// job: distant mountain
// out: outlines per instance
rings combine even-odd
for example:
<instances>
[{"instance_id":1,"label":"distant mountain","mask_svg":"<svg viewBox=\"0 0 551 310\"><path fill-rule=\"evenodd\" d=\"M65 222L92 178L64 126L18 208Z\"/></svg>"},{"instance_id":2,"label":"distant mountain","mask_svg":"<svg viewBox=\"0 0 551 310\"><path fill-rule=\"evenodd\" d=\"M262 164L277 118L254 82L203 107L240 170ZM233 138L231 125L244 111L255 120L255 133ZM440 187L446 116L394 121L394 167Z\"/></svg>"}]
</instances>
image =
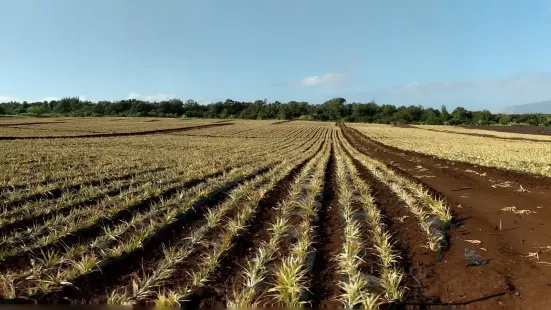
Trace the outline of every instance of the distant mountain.
<instances>
[{"instance_id":1,"label":"distant mountain","mask_svg":"<svg viewBox=\"0 0 551 310\"><path fill-rule=\"evenodd\" d=\"M504 111L504 113L515 114L541 113L547 113L551 114L551 100L547 100L549 101L544 101L526 104L518 105L507 107Z\"/></svg>"}]
</instances>

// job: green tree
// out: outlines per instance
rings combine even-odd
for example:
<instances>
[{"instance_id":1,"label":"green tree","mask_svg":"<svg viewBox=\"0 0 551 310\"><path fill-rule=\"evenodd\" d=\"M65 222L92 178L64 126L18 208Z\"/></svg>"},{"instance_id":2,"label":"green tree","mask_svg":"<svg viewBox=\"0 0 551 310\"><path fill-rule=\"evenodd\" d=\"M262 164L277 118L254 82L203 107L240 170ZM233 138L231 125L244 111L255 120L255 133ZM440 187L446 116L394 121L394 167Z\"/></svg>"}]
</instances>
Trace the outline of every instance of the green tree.
<instances>
[{"instance_id":1,"label":"green tree","mask_svg":"<svg viewBox=\"0 0 551 310\"><path fill-rule=\"evenodd\" d=\"M511 122L511 118L510 115L505 114L501 114L498 119L498 123L502 125L507 125Z\"/></svg>"},{"instance_id":2,"label":"green tree","mask_svg":"<svg viewBox=\"0 0 551 310\"><path fill-rule=\"evenodd\" d=\"M412 122L416 122L420 121L422 113L423 113L423 108L420 106L411 106L407 107L406 111L409 116L410 121Z\"/></svg>"},{"instance_id":3,"label":"green tree","mask_svg":"<svg viewBox=\"0 0 551 310\"><path fill-rule=\"evenodd\" d=\"M457 107L452 113L452 117L450 121L450 124L454 125L455 124L467 124L470 118L469 113L465 108L461 107Z\"/></svg>"},{"instance_id":4,"label":"green tree","mask_svg":"<svg viewBox=\"0 0 551 310\"><path fill-rule=\"evenodd\" d=\"M442 105L441 108L441 112L440 117L443 123L448 122L446 121L450 120L451 116L448 111L446 106L444 105Z\"/></svg>"},{"instance_id":5,"label":"green tree","mask_svg":"<svg viewBox=\"0 0 551 310\"><path fill-rule=\"evenodd\" d=\"M397 108L393 105L390 105L386 104L381 106L380 110L382 117L387 118L389 118L397 112Z\"/></svg>"},{"instance_id":6,"label":"green tree","mask_svg":"<svg viewBox=\"0 0 551 310\"><path fill-rule=\"evenodd\" d=\"M491 112L487 110L482 110L484 111L480 111L474 112L472 113L473 117L473 124L478 125L487 125L491 123L491 120L492 116Z\"/></svg>"},{"instance_id":7,"label":"green tree","mask_svg":"<svg viewBox=\"0 0 551 310\"><path fill-rule=\"evenodd\" d=\"M411 122L411 117L406 108L404 107L400 107L392 116L389 120L393 123L400 124L407 124Z\"/></svg>"},{"instance_id":8,"label":"green tree","mask_svg":"<svg viewBox=\"0 0 551 310\"><path fill-rule=\"evenodd\" d=\"M326 121L327 120L333 120L331 121L340 120L342 117L341 112L342 108L346 102L347 101L343 98L333 98L323 103L322 107L323 109L323 115Z\"/></svg>"},{"instance_id":9,"label":"green tree","mask_svg":"<svg viewBox=\"0 0 551 310\"><path fill-rule=\"evenodd\" d=\"M28 102L27 101L23 101L22 105L20 106L19 113L22 114L27 113L27 110L30 106Z\"/></svg>"},{"instance_id":10,"label":"green tree","mask_svg":"<svg viewBox=\"0 0 551 310\"><path fill-rule=\"evenodd\" d=\"M68 98L63 98L57 102L54 109L52 110L56 113L63 114L68 114L73 108L74 107L78 105L79 99L78 97L66 97Z\"/></svg>"},{"instance_id":11,"label":"green tree","mask_svg":"<svg viewBox=\"0 0 551 310\"><path fill-rule=\"evenodd\" d=\"M27 109L27 113L38 116L40 116L48 113L49 111L48 109L40 104L34 104Z\"/></svg>"},{"instance_id":12,"label":"green tree","mask_svg":"<svg viewBox=\"0 0 551 310\"><path fill-rule=\"evenodd\" d=\"M191 99L188 99L183 105L183 112L182 114L188 117L199 117L203 116L202 109L200 105L195 101Z\"/></svg>"},{"instance_id":13,"label":"green tree","mask_svg":"<svg viewBox=\"0 0 551 310\"><path fill-rule=\"evenodd\" d=\"M420 121L425 124L430 125L440 125L444 123L440 117L440 111L432 108L427 108L429 109L424 110L421 116Z\"/></svg>"}]
</instances>

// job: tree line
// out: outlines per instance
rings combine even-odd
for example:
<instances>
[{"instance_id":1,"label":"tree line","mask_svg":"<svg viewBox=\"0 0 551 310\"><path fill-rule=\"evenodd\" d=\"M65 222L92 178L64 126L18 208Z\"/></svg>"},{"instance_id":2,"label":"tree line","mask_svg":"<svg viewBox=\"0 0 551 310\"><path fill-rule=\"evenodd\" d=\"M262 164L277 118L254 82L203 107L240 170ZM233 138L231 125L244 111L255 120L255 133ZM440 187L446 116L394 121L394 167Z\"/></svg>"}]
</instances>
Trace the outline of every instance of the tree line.
<instances>
[{"instance_id":1,"label":"tree line","mask_svg":"<svg viewBox=\"0 0 551 310\"><path fill-rule=\"evenodd\" d=\"M291 101L284 104L278 101L268 103L267 99L250 102L237 101L229 99L204 105L200 104L193 100L188 100L184 102L179 99L174 99L158 102L151 102L135 99L115 101L104 101L94 102L81 100L77 97L69 97L56 100L37 102L8 102L0 104L0 115L24 115L49 117L58 116L89 117L112 116L209 118L270 119L292 120L294 119L311 120L358 122L392 124L436 124L461 125L524 124L538 126L551 126L551 114L495 114L487 110L477 111L470 111L462 107L457 107L450 113L444 105L439 109L416 106L398 106L386 104L379 105L373 101L365 103L347 103L344 98L333 98L321 104L310 104L306 102Z\"/></svg>"}]
</instances>

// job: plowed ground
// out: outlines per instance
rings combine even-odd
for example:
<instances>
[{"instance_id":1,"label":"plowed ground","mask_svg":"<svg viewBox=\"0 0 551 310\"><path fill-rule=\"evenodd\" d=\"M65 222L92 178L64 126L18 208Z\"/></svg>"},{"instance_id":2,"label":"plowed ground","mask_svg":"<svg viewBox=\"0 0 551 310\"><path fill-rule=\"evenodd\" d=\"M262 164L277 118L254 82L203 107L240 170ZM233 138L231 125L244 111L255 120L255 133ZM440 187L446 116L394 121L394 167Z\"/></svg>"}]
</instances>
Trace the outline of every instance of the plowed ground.
<instances>
[{"instance_id":1,"label":"plowed ground","mask_svg":"<svg viewBox=\"0 0 551 310\"><path fill-rule=\"evenodd\" d=\"M252 258L259 247L270 239L269 225L280 214L277 206L289 196L295 178L315 157L324 173L318 175L323 184L312 233L314 261L307 271L307 292L301 292L306 307L341 307L338 297L342 292L338 282L343 280L335 259L343 249L344 222L342 217L336 168L338 162L336 158L346 141L361 153L386 164L388 168L424 186L433 196L444 199L451 208L454 220L448 235L448 247L441 256L425 247L426 237L402 200L384 183L375 177L352 153L353 149L344 149L344 155L351 158L360 178L369 185L375 204L384 216L384 226L392 235L393 246L400 256L398 264L404 275L402 283L407 289L404 302L391 305L396 307L455 304L477 309L515 308L546 309L551 299L551 179L537 176L445 160L409 151L400 150L374 141L357 130L341 125L343 140L337 127L332 124L313 130L288 128L296 123L280 122L274 127L289 131L288 135L308 135L307 140L295 142L288 149L277 147L283 156L298 152L290 170L255 204L255 212L247 221L244 229L231 239L232 247L222 255L208 282L188 295L184 307L225 307L237 283L241 282L240 273L245 263ZM164 257L163 247L187 238L189 232L204 226L207 212L226 200L237 185L266 173L277 161L266 167L205 194L193 207L153 233L134 251L115 259L109 264L76 278L70 285L41 294L32 294L21 300L11 298L0 302L73 303L105 303L109 293L125 286L130 289L134 274L153 269ZM175 196L178 190L213 181L209 179L225 174L223 169L218 174L205 176L139 201L130 207L89 227L82 228L46 249L62 250L64 246L80 243L85 244L104 234L103 228L123 222L161 201ZM209 230L203 243L185 260L178 264L172 275L164 282L169 288L188 281L190 272L197 270L198 263L224 230L222 224ZM36 254L31 251L24 251L0 262L0 272L25 269ZM288 233L282 238L276 259L269 263L269 268L277 266L282 258L288 256L298 236ZM3 235L35 224L42 225L51 214L22 220L0 228ZM222 127L226 130L235 130L241 135L260 137L260 128L244 129L232 123L218 123L201 127ZM474 251L489 263L479 266L469 266L465 251ZM273 285L272 276L268 273L259 291L267 291ZM298 212L289 217L293 232L302 219ZM241 203L225 213L225 219L236 217ZM223 132L213 135L203 135L204 139L222 139L229 133ZM314 175L310 172L297 186L308 185ZM6 210L20 208L22 203L16 201L4 206ZM527 211L521 214L501 210L509 207ZM148 297L135 303L148 306L152 298ZM59 209L55 214L64 216L71 210ZM92 197L86 203L92 206L100 200ZM366 245L369 241L369 232L362 231ZM138 133L153 136L161 131ZM199 125L188 130L195 135ZM57 199L59 195L54 192L49 199ZM270 300L271 294L265 293L263 299ZM123 189L106 195L118 195ZM189 129L177 128L169 132ZM537 258L528 253L539 253Z\"/></svg>"},{"instance_id":2,"label":"plowed ground","mask_svg":"<svg viewBox=\"0 0 551 310\"><path fill-rule=\"evenodd\" d=\"M343 128L346 138L362 153L384 162L391 168L427 186L435 194L444 198L452 208L456 224L450 232L450 246L439 264L418 253L420 245L413 234L408 233L408 225L404 225L395 231L408 249L410 261L410 274L416 277L423 288L411 293L415 299L449 302L458 302L505 292L505 295L478 302L477 306L492 309L503 306L544 309L551 299L551 266L544 261L551 261L549 253L540 253L540 262L525 256L530 252L537 252L539 247L548 247L551 243L551 206L551 180L547 178L444 160L414 152L399 150L374 141L351 128ZM465 252L466 248L474 250L485 259L489 259L489 264L482 266L466 266ZM518 210L530 210L538 213L525 215L520 215L500 210L514 205ZM475 245L464 240L480 240L481 244ZM387 212L392 212L392 208L387 208ZM380 203L386 198L380 197Z\"/></svg>"}]
</instances>

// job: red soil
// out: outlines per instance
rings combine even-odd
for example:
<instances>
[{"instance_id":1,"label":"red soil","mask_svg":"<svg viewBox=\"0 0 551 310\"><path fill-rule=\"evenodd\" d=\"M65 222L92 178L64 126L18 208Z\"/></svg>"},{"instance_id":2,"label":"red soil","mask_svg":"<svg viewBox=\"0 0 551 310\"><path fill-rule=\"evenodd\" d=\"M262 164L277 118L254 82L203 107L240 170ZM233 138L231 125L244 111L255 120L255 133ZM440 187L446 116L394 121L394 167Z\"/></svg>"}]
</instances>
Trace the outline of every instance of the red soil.
<instances>
[{"instance_id":1,"label":"red soil","mask_svg":"<svg viewBox=\"0 0 551 310\"><path fill-rule=\"evenodd\" d=\"M83 138L94 138L113 137L132 136L136 136L156 134L169 133L185 131L213 127L226 126L234 124L232 123L212 123L214 124L201 125L184 127L165 129L151 130L147 131L133 132L107 133L100 133L80 135L68 136L34 136L20 137L0 136L0 140L28 140L51 139L60 139Z\"/></svg>"},{"instance_id":2,"label":"red soil","mask_svg":"<svg viewBox=\"0 0 551 310\"><path fill-rule=\"evenodd\" d=\"M476 129L492 131L505 132L513 133L530 134L547 135L551 135L551 127L525 126L489 126L471 127L465 126L462 128L472 129Z\"/></svg>"},{"instance_id":3,"label":"red soil","mask_svg":"<svg viewBox=\"0 0 551 310\"><path fill-rule=\"evenodd\" d=\"M342 241L343 227L342 218L339 210L338 195L336 191L338 188L334 163L335 159L332 151L326 170L324 191L323 194L323 201L319 213L319 222L315 239L316 256L312 270L312 278L310 292L313 300L311 306L314 308L337 308L343 305L334 299L340 294L339 284L339 276L336 264L332 258L336 256L342 249Z\"/></svg>"},{"instance_id":4,"label":"red soil","mask_svg":"<svg viewBox=\"0 0 551 310\"><path fill-rule=\"evenodd\" d=\"M542 309L551 299L551 266L542 262L551 262L551 252L540 253L540 263L525 256L530 252L536 252L538 247L550 246L551 202L551 178L547 178L445 160L413 152L396 149L371 140L354 129L343 128L347 139L361 152L386 163L389 167L421 183L438 195L445 198L451 207L456 222L454 227L448 232L450 236L450 246L441 262L432 266L412 265L425 289L424 296L445 302L460 302L502 292L508 294L478 302L469 306L492 309L499 307ZM466 248L474 250L485 259L490 259L489 265L468 267L464 252ZM511 206L537 212L537 214L519 215L499 210ZM470 244L464 240L481 240L481 245ZM511 187L499 187L506 181L511 182ZM529 192L519 191L520 185Z\"/></svg>"},{"instance_id":5,"label":"red soil","mask_svg":"<svg viewBox=\"0 0 551 310\"><path fill-rule=\"evenodd\" d=\"M540 140L531 138L517 137L502 137L489 134L471 133L464 132L460 132L445 130L437 130L428 128L424 128L409 126L405 127L407 126L399 126L403 128L412 128L420 130L424 130L443 133L447 133L459 135L476 136L481 137L485 137L495 139L509 140L522 141L529 141L541 143L551 143L551 140ZM471 129L475 129L473 128L468 128Z\"/></svg>"},{"instance_id":6,"label":"red soil","mask_svg":"<svg viewBox=\"0 0 551 310\"><path fill-rule=\"evenodd\" d=\"M63 121L45 121L43 122L35 122L17 123L8 123L0 124L0 127L8 127L15 126L30 125L34 125L51 124L66 123Z\"/></svg>"}]
</instances>

